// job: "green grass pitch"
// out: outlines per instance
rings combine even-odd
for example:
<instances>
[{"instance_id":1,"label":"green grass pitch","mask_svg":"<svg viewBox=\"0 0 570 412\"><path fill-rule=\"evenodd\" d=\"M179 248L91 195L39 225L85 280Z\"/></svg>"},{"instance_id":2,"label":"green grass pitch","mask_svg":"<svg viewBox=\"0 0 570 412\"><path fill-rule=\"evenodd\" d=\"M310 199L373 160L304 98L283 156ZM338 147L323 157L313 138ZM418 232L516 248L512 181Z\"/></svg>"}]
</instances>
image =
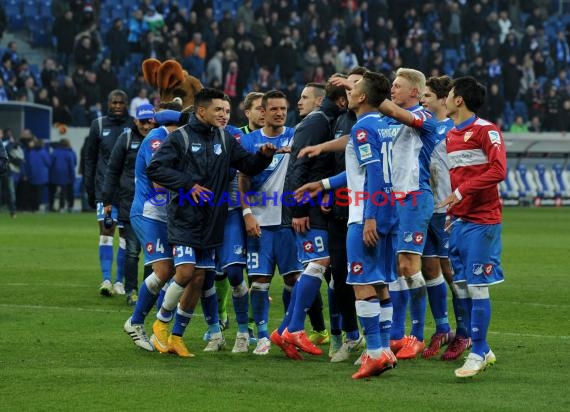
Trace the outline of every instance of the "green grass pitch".
<instances>
[{"instance_id":1,"label":"green grass pitch","mask_svg":"<svg viewBox=\"0 0 570 412\"><path fill-rule=\"evenodd\" d=\"M207 354L202 352L205 323L201 315L194 318L186 333L187 345L197 356L191 360L145 352L135 347L121 328L130 311L123 298L104 298L97 295L100 278L97 254L98 235L94 216L87 214L59 215L23 214L11 221L5 213L0 219L0 411L192 410L225 411L259 410L264 411L385 411L400 410L547 411L570 410L568 363L570 359L570 211L566 209L505 209L502 263L507 281L491 289L493 314L489 337L490 344L498 359L496 365L474 378L460 381L452 373L463 361L416 360L401 362L396 369L372 380L353 381L350 376L357 368L350 363L330 364L327 358L306 356L303 362L289 362L275 346L267 357L231 353L235 332L235 321L226 335L229 347L222 353ZM280 279L276 278L271 290L270 330L277 326L282 312ZM426 335L432 334L433 324L428 311ZM155 316L149 315L147 330Z\"/></svg>"}]
</instances>

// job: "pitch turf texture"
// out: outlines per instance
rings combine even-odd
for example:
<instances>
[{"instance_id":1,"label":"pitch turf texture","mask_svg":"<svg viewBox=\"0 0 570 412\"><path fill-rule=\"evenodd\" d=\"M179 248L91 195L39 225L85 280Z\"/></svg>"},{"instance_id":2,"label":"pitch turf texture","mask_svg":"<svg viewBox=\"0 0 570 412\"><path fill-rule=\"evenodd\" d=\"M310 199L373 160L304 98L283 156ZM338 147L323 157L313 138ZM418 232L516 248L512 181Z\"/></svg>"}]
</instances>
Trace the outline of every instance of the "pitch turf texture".
<instances>
[{"instance_id":1,"label":"pitch turf texture","mask_svg":"<svg viewBox=\"0 0 570 412\"><path fill-rule=\"evenodd\" d=\"M503 265L507 282L491 289L493 313L489 341L498 359L496 365L472 379L458 380L452 373L463 361L447 362L420 359L400 362L396 369L374 379L353 382L351 375L357 368L350 363L330 364L326 355L321 357L306 356L303 362L289 361L275 346L266 357L231 353L236 329L234 321L227 334L228 346L222 353L203 354L205 323L201 316L196 316L187 330L186 341L196 356L192 360L146 352L134 346L121 327L131 312L122 297L105 298L98 295L99 275L97 252L97 229L92 214L24 214L11 221L6 214L0 215L0 294L0 410L95 410L210 410L231 411L244 410L279 411L504 410L570 410L568 362L570 358L570 270L570 209L506 209L503 230ZM276 327L281 316L281 280L276 278L271 290L270 330ZM426 336L434 329L429 312ZM147 321L147 331L154 317L154 312Z\"/></svg>"}]
</instances>

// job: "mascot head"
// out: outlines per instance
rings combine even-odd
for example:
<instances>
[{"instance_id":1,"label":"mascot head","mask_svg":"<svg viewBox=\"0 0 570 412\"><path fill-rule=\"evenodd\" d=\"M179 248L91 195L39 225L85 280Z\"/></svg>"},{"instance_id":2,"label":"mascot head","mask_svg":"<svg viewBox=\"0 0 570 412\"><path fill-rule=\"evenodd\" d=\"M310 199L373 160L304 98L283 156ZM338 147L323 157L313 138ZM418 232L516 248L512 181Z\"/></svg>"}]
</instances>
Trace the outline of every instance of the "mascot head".
<instances>
[{"instance_id":1,"label":"mascot head","mask_svg":"<svg viewBox=\"0 0 570 412\"><path fill-rule=\"evenodd\" d=\"M161 102L168 102L179 99L184 109L193 105L195 94L203 88L201 82L196 78L188 74L176 60L167 60L161 63L159 60L150 58L143 61L142 66L143 75L146 82L157 89Z\"/></svg>"}]
</instances>

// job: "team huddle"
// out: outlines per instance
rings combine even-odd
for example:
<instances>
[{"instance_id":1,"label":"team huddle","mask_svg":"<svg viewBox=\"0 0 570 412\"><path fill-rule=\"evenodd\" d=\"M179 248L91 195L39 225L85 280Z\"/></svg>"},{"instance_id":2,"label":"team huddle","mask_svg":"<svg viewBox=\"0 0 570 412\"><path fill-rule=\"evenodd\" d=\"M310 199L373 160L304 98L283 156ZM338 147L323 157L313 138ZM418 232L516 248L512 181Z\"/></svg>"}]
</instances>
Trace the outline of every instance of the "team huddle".
<instances>
[{"instance_id":1,"label":"team huddle","mask_svg":"<svg viewBox=\"0 0 570 412\"><path fill-rule=\"evenodd\" d=\"M146 350L193 357L182 338L200 300L207 326L205 351L214 352L224 349L227 319L219 307L225 303L228 282L238 327L232 353L249 352L262 357L277 345L289 359L302 360L304 353L316 356L324 354L319 345L328 341L331 363L355 359L354 380L376 376L395 367L399 360L438 357L452 362L471 349L463 365L454 370L457 378L472 377L497 361L486 339L491 315L489 286L504 281L500 264L501 207L497 185L506 175L506 153L499 128L475 115L484 103L486 89L473 78L433 77L427 80L418 70L400 68L392 83L383 75L357 67L347 75L335 74L325 84L307 83L297 104L302 121L294 128L287 127L287 96L281 92L250 93L243 102L248 124L239 129L228 124L232 101L219 90L204 88L194 96L192 111L177 103L163 103L155 113L152 107L139 107L132 127L126 129L107 152L106 169L101 178L95 161L85 163L91 170L91 202L97 202L100 225L100 259L104 280L100 290L103 295L128 294L135 309L123 327L137 346ZM283 277L283 317L277 327L269 328L269 288L275 273ZM120 222L121 242L116 260L134 261L111 282L114 222L106 223L106 215ZM320 287L327 282L330 336L324 325ZM136 260L142 247L146 276L137 294ZM91 145L105 145L106 125L92 126ZM427 301L436 326L429 340L424 336ZM158 308L150 339L145 331L144 321L156 304ZM448 284L451 291L456 329L452 330L447 311ZM127 97L113 91L109 97L110 109ZM344 187L349 202L339 202L338 189ZM305 332L305 319L309 316L313 332ZM128 180L122 182L126 169L133 170ZM409 310L411 331L404 330ZM130 195L121 189L131 186Z\"/></svg>"}]
</instances>

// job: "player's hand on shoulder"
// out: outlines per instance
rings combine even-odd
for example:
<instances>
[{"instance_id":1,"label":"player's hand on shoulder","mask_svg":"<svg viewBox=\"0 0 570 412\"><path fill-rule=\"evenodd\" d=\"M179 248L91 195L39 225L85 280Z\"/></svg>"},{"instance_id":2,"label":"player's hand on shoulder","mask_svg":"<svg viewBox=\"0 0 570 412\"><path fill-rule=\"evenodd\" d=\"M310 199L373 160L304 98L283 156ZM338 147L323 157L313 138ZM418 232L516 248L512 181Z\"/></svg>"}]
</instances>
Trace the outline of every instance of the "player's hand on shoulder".
<instances>
[{"instance_id":1,"label":"player's hand on shoulder","mask_svg":"<svg viewBox=\"0 0 570 412\"><path fill-rule=\"evenodd\" d=\"M310 158L318 156L323 152L319 146L321 145L315 145L313 146L309 146L302 148L299 152L297 156L297 158L301 158L305 156L309 157Z\"/></svg>"},{"instance_id":2,"label":"player's hand on shoulder","mask_svg":"<svg viewBox=\"0 0 570 412\"><path fill-rule=\"evenodd\" d=\"M261 146L259 150L264 156L268 157L272 157L275 153L277 151L277 147L273 144L269 143L267 143L262 146Z\"/></svg>"},{"instance_id":3,"label":"player's hand on shoulder","mask_svg":"<svg viewBox=\"0 0 570 412\"><path fill-rule=\"evenodd\" d=\"M280 154L284 154L291 153L291 147L289 146L284 146L280 148L274 153Z\"/></svg>"}]
</instances>

